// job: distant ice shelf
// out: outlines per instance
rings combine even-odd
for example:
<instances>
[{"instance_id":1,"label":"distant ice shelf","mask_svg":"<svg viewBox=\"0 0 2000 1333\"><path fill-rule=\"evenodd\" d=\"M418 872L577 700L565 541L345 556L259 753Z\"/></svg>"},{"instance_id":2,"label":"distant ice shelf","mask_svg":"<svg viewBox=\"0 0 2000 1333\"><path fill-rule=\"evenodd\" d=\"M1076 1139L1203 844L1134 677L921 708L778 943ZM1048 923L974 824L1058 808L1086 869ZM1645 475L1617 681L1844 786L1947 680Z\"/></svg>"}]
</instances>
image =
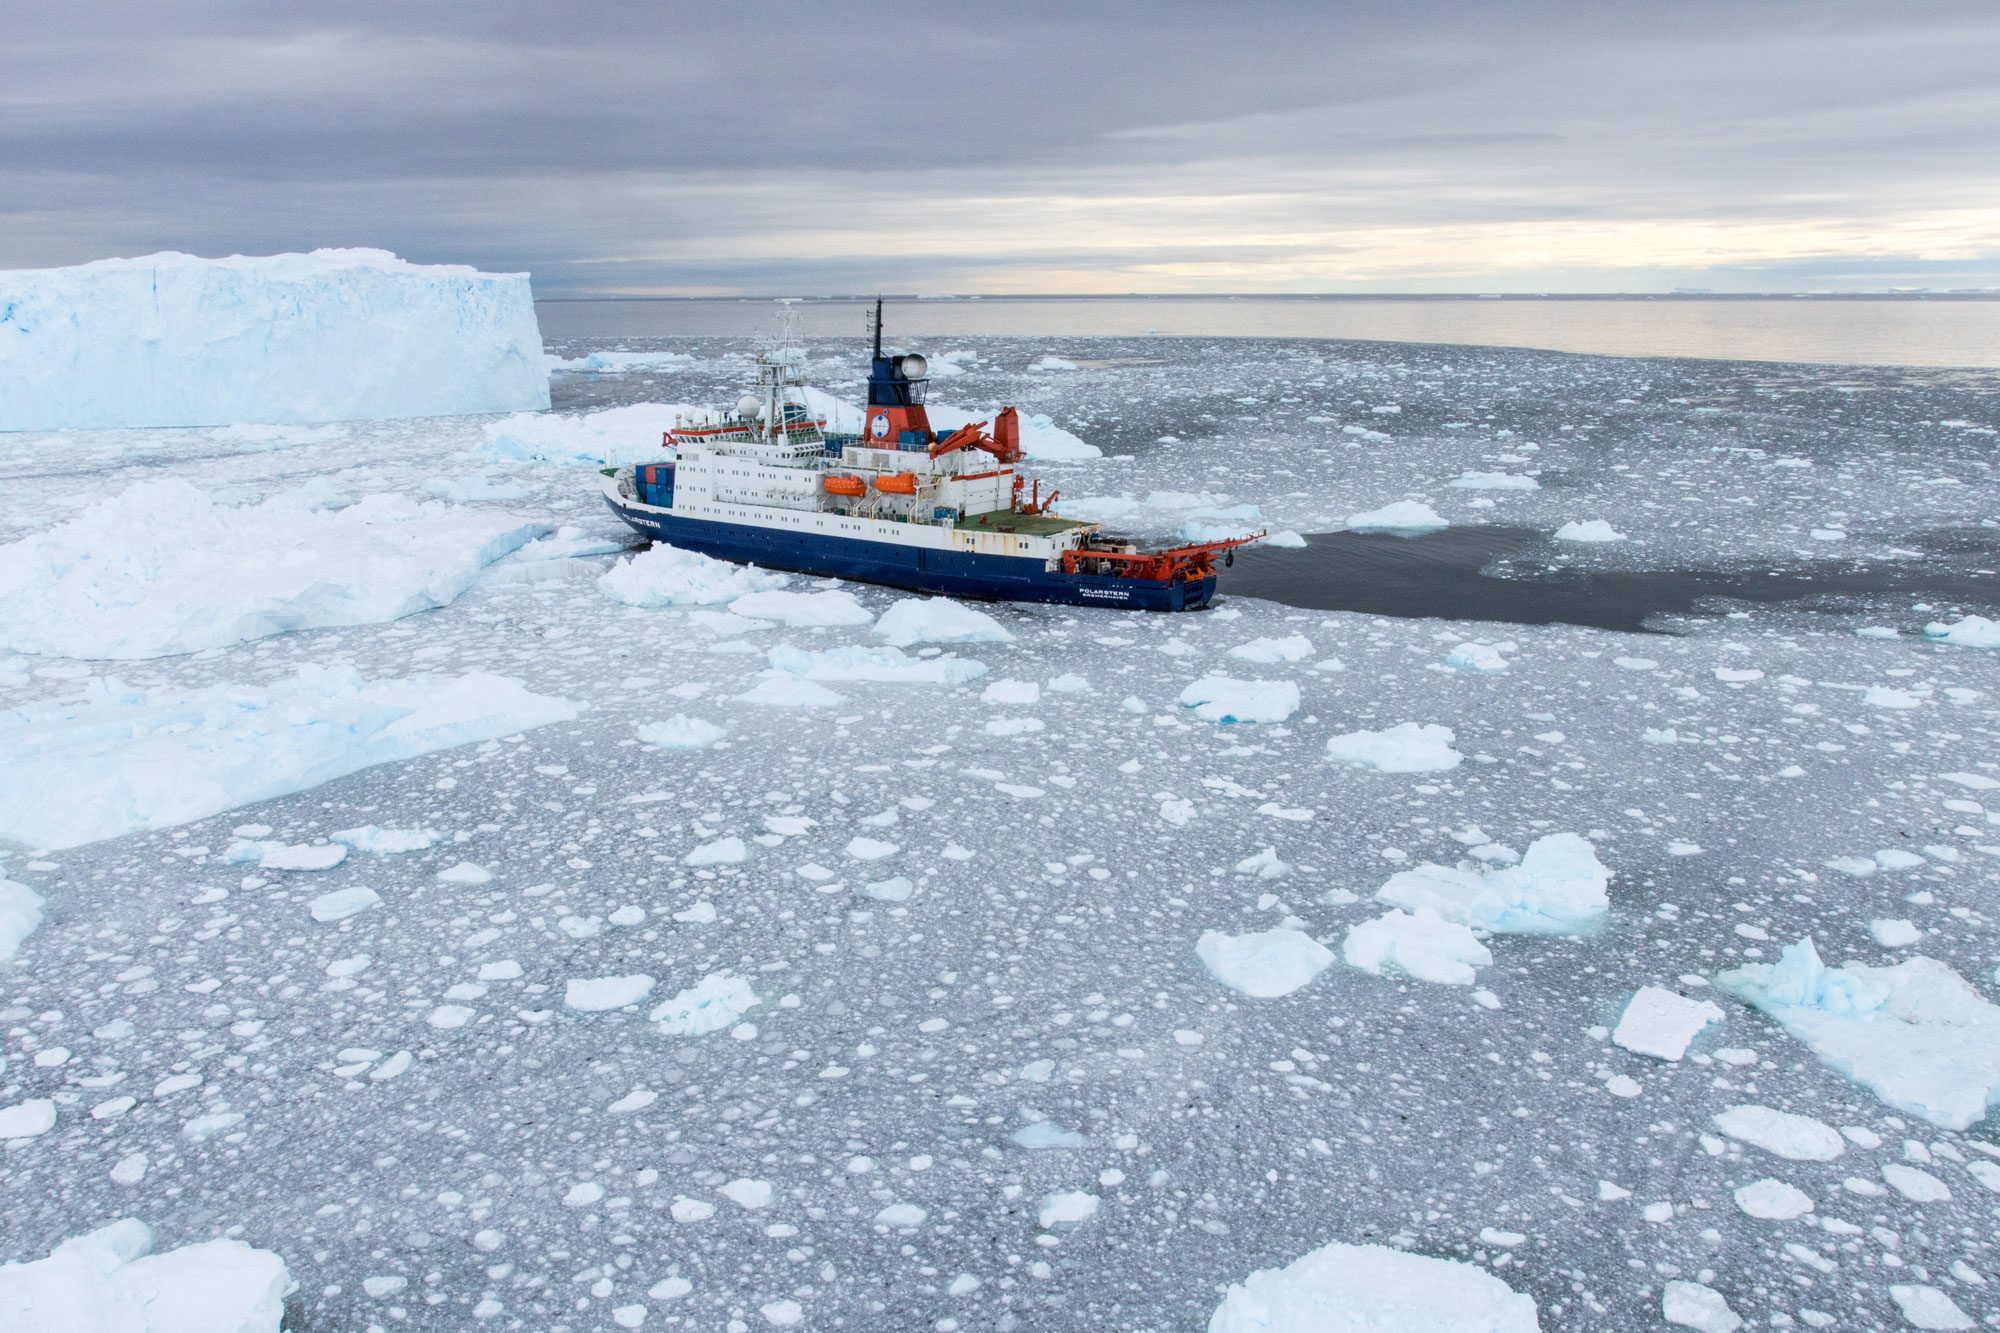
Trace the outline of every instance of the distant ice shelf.
<instances>
[{"instance_id":1,"label":"distant ice shelf","mask_svg":"<svg viewBox=\"0 0 2000 1333\"><path fill-rule=\"evenodd\" d=\"M303 254L207 259L175 252L104 260L68 268L0 271L0 431L303 423L537 410L549 407L549 383L527 274L487 274L463 265L415 265L376 249L325 249Z\"/></svg>"}]
</instances>

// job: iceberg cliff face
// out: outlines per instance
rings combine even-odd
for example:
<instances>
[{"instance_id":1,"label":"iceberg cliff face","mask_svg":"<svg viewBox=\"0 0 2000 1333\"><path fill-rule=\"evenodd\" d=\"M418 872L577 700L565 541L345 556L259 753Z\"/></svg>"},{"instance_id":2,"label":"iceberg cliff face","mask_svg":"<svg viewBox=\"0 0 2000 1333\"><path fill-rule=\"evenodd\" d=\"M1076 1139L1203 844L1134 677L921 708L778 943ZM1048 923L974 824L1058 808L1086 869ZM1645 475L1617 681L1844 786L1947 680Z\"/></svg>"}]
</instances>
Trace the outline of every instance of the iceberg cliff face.
<instances>
[{"instance_id":1,"label":"iceberg cliff face","mask_svg":"<svg viewBox=\"0 0 2000 1333\"><path fill-rule=\"evenodd\" d=\"M278 424L537 410L550 406L547 375L527 274L485 274L463 265L412 265L383 250L347 249L272 256L207 259L171 252L56 269L0 271L0 430L98 429L263 423Z\"/></svg>"}]
</instances>

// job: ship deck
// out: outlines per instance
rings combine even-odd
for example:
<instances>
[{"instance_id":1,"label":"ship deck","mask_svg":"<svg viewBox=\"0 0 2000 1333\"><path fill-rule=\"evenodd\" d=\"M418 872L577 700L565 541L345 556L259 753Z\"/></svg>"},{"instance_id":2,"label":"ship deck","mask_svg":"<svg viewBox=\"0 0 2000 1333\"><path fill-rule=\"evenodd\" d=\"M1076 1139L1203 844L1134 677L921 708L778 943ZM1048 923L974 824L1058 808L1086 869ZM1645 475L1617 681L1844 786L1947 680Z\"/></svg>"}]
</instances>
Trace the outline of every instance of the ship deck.
<instances>
[{"instance_id":1,"label":"ship deck","mask_svg":"<svg viewBox=\"0 0 2000 1333\"><path fill-rule=\"evenodd\" d=\"M998 532L1024 536L1045 537L1079 529L1096 529L1098 524L1081 520L1067 519L1052 515L1031 515L1008 511L999 511L968 517L957 525L959 530Z\"/></svg>"}]
</instances>

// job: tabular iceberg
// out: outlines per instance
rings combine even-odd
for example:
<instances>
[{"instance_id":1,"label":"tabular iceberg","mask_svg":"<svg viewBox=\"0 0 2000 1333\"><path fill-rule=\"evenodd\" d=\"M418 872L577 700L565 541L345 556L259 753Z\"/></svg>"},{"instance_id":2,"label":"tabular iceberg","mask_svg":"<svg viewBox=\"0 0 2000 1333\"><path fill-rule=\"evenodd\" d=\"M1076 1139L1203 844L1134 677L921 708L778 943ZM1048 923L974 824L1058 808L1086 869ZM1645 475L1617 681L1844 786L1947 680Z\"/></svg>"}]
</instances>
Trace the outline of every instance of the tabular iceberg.
<instances>
[{"instance_id":1,"label":"tabular iceberg","mask_svg":"<svg viewBox=\"0 0 2000 1333\"><path fill-rule=\"evenodd\" d=\"M527 274L487 274L463 265L413 265L379 249L341 249L261 257L206 259L174 252L53 269L0 271L0 431L302 423L547 409L551 400Z\"/></svg>"}]
</instances>

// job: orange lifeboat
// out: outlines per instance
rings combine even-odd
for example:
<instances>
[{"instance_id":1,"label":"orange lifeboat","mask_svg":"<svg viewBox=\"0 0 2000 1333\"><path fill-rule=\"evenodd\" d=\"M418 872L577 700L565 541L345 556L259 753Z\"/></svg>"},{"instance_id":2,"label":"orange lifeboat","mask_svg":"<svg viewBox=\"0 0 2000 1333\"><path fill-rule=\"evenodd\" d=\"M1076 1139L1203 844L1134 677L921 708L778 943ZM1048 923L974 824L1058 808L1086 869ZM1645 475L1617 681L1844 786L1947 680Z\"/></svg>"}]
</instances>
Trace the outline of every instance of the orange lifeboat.
<instances>
[{"instance_id":1,"label":"orange lifeboat","mask_svg":"<svg viewBox=\"0 0 2000 1333\"><path fill-rule=\"evenodd\" d=\"M823 487L828 494L849 497L860 497L866 493L866 483L859 477L848 475L834 475L824 478Z\"/></svg>"},{"instance_id":2,"label":"orange lifeboat","mask_svg":"<svg viewBox=\"0 0 2000 1333\"><path fill-rule=\"evenodd\" d=\"M877 477L874 484L877 490L882 493L902 495L914 495L917 488L917 479L913 473L899 473Z\"/></svg>"}]
</instances>

